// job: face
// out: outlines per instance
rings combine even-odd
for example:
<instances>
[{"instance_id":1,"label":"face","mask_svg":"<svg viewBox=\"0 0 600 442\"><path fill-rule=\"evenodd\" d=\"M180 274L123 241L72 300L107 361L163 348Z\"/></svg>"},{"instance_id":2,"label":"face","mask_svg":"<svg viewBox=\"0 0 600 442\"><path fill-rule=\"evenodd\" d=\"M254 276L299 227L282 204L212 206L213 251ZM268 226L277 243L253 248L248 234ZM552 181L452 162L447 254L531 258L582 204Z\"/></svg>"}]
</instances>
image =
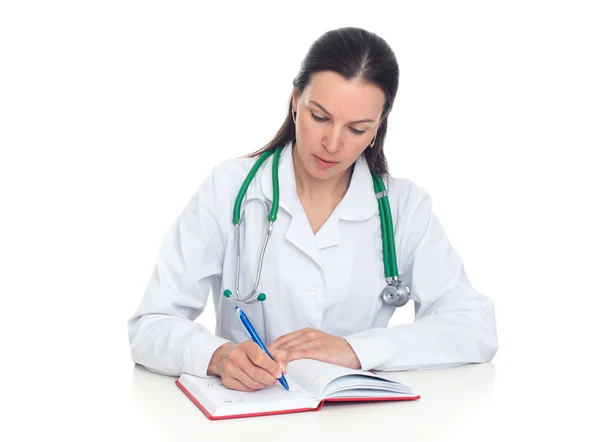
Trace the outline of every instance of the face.
<instances>
[{"instance_id":1,"label":"face","mask_svg":"<svg viewBox=\"0 0 600 442\"><path fill-rule=\"evenodd\" d=\"M327 180L347 170L370 144L377 132L385 103L385 95L379 87L360 80L348 80L334 72L324 71L312 75L309 83L299 97L295 91L292 98L292 108L296 115L296 150L306 171L315 178Z\"/></svg>"}]
</instances>

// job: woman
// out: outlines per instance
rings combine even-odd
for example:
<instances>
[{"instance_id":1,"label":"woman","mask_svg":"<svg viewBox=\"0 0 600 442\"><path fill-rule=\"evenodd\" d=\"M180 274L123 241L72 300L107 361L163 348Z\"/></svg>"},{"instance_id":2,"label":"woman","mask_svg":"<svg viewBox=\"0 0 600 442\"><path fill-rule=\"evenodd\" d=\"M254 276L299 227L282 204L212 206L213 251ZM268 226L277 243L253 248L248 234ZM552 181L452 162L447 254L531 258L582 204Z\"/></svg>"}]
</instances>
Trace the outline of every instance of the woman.
<instances>
[{"instance_id":1,"label":"woman","mask_svg":"<svg viewBox=\"0 0 600 442\"><path fill-rule=\"evenodd\" d=\"M491 361L497 349L493 301L472 289L459 258L432 211L429 194L409 180L389 176L383 150L388 118L397 92L399 72L395 56L385 40L360 28L344 28L325 33L311 47L294 82L289 112L277 135L267 146L245 158L227 161L217 166L202 185L167 234L155 268L140 305L128 323L132 359L151 370L175 376L185 372L198 376L219 375L227 387L250 392L274 384L292 360L310 358L358 369L395 370L438 367ZM388 262L396 261L399 279L393 282L400 288L409 288L415 311L415 323L386 327L396 307L381 297L394 266L381 258L390 249ZM271 236L266 247L257 290L267 299L246 305L235 300L250 293L255 285L262 245L270 221L260 202L276 199L272 168L274 160L278 163L279 202ZM249 206L242 223L239 295L236 291L237 248L233 212L240 188L259 156L283 148L266 159L250 182L243 199ZM384 247L381 208L386 196L376 185L371 173L382 177L391 211L394 247ZM278 362L274 362L247 336L236 315L235 306L241 306ZM204 311L212 288L217 321L215 335L194 320Z\"/></svg>"}]
</instances>

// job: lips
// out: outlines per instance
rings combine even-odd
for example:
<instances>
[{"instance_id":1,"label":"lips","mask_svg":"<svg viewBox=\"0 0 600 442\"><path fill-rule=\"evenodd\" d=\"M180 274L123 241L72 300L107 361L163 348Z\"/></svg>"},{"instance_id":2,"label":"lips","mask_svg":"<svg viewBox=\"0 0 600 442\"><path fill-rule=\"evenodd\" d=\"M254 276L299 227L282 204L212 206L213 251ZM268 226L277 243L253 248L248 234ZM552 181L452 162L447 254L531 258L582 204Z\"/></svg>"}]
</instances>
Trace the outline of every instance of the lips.
<instances>
[{"instance_id":1,"label":"lips","mask_svg":"<svg viewBox=\"0 0 600 442\"><path fill-rule=\"evenodd\" d=\"M315 157L316 157L320 160L326 163L332 164L336 164L337 162L338 161L328 160L326 159L315 155Z\"/></svg>"},{"instance_id":2,"label":"lips","mask_svg":"<svg viewBox=\"0 0 600 442\"><path fill-rule=\"evenodd\" d=\"M318 168L325 170L330 169L336 166L339 162L327 160L313 154L314 161Z\"/></svg>"}]
</instances>

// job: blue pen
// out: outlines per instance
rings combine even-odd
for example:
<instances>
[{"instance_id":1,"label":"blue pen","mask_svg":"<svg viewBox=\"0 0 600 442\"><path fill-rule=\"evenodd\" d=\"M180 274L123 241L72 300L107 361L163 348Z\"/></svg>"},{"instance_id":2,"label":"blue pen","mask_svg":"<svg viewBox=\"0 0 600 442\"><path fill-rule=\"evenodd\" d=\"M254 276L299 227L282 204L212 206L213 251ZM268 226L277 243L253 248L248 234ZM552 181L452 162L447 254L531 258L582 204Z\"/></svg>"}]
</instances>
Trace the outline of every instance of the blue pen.
<instances>
[{"instance_id":1,"label":"blue pen","mask_svg":"<svg viewBox=\"0 0 600 442\"><path fill-rule=\"evenodd\" d=\"M267 348L262 341L252 325L250 321L243 311L238 307L236 305L235 309L239 319L246 331L250 338L264 350L270 358L274 360L273 356L270 353ZM284 375L283 376L283 372L281 378L278 379L281 384L285 389L289 391L289 387Z\"/></svg>"}]
</instances>

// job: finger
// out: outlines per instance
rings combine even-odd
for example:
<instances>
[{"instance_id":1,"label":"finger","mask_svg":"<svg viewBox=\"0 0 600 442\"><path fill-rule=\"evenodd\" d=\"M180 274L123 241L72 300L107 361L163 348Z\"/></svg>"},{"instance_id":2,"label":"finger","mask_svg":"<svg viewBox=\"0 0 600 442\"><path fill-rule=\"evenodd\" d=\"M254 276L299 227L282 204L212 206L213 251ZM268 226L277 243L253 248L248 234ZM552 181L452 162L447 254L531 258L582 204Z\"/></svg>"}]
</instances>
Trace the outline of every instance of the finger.
<instances>
[{"instance_id":1,"label":"finger","mask_svg":"<svg viewBox=\"0 0 600 442\"><path fill-rule=\"evenodd\" d=\"M303 328L305 329L298 330L281 336L274 341L271 345L274 349L279 348L287 342L292 339L294 339L312 330L314 330L310 328Z\"/></svg>"},{"instance_id":2,"label":"finger","mask_svg":"<svg viewBox=\"0 0 600 442\"><path fill-rule=\"evenodd\" d=\"M244 364L243 366L237 366L230 372L231 377L236 379L243 384L254 391L262 389L271 384L268 382L261 382L261 380L257 378L253 370L255 366L248 359L248 364ZM268 373L263 370L264 373Z\"/></svg>"},{"instance_id":3,"label":"finger","mask_svg":"<svg viewBox=\"0 0 600 442\"><path fill-rule=\"evenodd\" d=\"M304 334L290 340L283 344L278 348L281 350L288 351L292 348L306 343L313 342L315 345L320 343L320 340L313 335L315 334L309 333L304 333Z\"/></svg>"},{"instance_id":4,"label":"finger","mask_svg":"<svg viewBox=\"0 0 600 442\"><path fill-rule=\"evenodd\" d=\"M246 353L251 362L255 365L258 370L253 370L247 374L259 376L256 379L262 382L271 382L270 376L278 380L282 376L281 370L277 362L269 357L269 355L257 345L255 344L247 347ZM265 377L265 372L269 374L270 377Z\"/></svg>"},{"instance_id":5,"label":"finger","mask_svg":"<svg viewBox=\"0 0 600 442\"><path fill-rule=\"evenodd\" d=\"M272 374L268 371L251 363L247 366L241 367L247 377L260 385L260 388L262 388L273 385L277 382L278 378Z\"/></svg>"},{"instance_id":6,"label":"finger","mask_svg":"<svg viewBox=\"0 0 600 442\"><path fill-rule=\"evenodd\" d=\"M287 371L287 364L289 360L288 357L287 351L281 350L272 350L271 353L273 357L278 364L281 371L284 375Z\"/></svg>"},{"instance_id":7,"label":"finger","mask_svg":"<svg viewBox=\"0 0 600 442\"><path fill-rule=\"evenodd\" d=\"M222 378L223 385L230 389L247 392L252 392L257 390L255 390L250 388L241 382L237 379L230 376L226 376Z\"/></svg>"},{"instance_id":8,"label":"finger","mask_svg":"<svg viewBox=\"0 0 600 442\"><path fill-rule=\"evenodd\" d=\"M286 350L288 354L292 354L301 350L306 350L322 348L322 347L319 341L314 340L312 341L308 341L300 342L292 346L291 346Z\"/></svg>"},{"instance_id":9,"label":"finger","mask_svg":"<svg viewBox=\"0 0 600 442\"><path fill-rule=\"evenodd\" d=\"M328 361L331 355L328 355L328 353L321 343L317 340L313 340L311 341L307 341L301 342L290 347L286 349L289 361L301 359L315 359L319 360Z\"/></svg>"},{"instance_id":10,"label":"finger","mask_svg":"<svg viewBox=\"0 0 600 442\"><path fill-rule=\"evenodd\" d=\"M268 347L274 350L280 348L284 345L291 340L295 339L313 329L306 328L293 332L289 333L285 335L281 336L271 343L272 344Z\"/></svg>"},{"instance_id":11,"label":"finger","mask_svg":"<svg viewBox=\"0 0 600 442\"><path fill-rule=\"evenodd\" d=\"M328 362L332 362L331 357L325 350L323 347L298 347L288 352L289 361L293 361L301 359L311 359L323 361Z\"/></svg>"},{"instance_id":12,"label":"finger","mask_svg":"<svg viewBox=\"0 0 600 442\"><path fill-rule=\"evenodd\" d=\"M231 353L225 367L225 373L230 376L238 380L248 387L257 390L273 383L270 378L274 378L268 372L256 366L249 358L247 354L247 349L241 347L240 351Z\"/></svg>"}]
</instances>

